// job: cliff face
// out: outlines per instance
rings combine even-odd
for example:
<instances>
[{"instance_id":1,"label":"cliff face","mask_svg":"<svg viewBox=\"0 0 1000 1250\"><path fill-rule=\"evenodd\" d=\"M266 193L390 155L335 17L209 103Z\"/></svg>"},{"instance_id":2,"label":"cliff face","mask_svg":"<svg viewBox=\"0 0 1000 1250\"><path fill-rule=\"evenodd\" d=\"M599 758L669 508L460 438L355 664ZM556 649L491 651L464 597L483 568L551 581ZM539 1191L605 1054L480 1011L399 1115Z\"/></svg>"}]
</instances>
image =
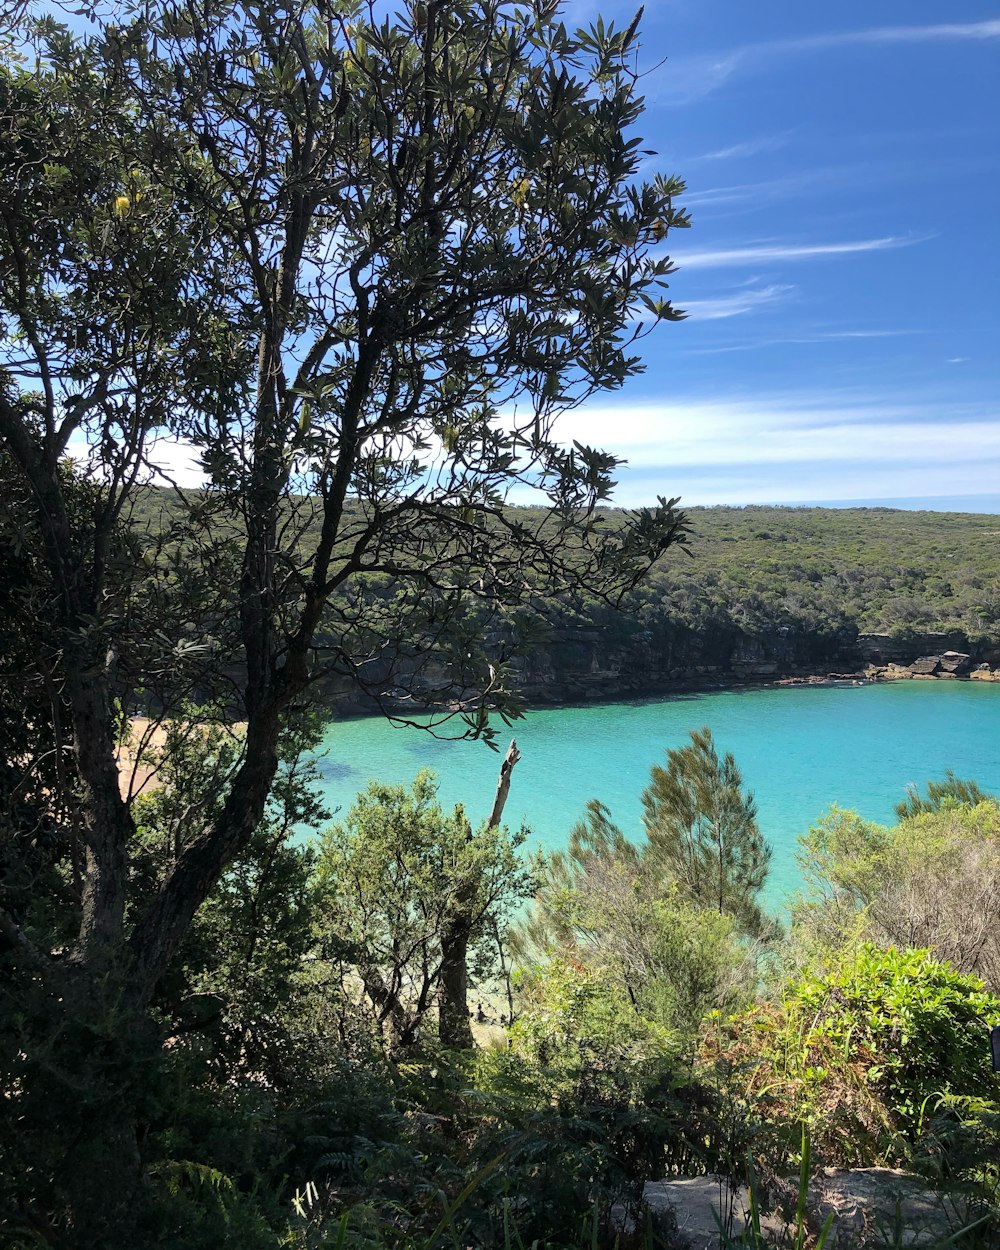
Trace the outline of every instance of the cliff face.
<instances>
[{"instance_id":1,"label":"cliff face","mask_svg":"<svg viewBox=\"0 0 1000 1250\"><path fill-rule=\"evenodd\" d=\"M958 677L982 664L1000 665L1000 649L979 647L963 633L913 633L904 637L882 634L859 634L851 628L825 634L790 625L759 627L752 631L718 624L699 629L682 628L622 629L620 621L615 624L582 624L555 628L547 641L508 663L508 677L531 706L644 697L690 689L721 688L788 678L860 676L869 668L910 666L924 657L959 651L971 658ZM363 695L348 677L326 680L322 693L327 704L361 712L375 710L375 702ZM447 675L441 666L425 667L422 676L411 680L413 690L447 685ZM386 703L392 704L392 680L386 672ZM413 701L399 705L414 710Z\"/></svg>"},{"instance_id":2,"label":"cliff face","mask_svg":"<svg viewBox=\"0 0 1000 1250\"><path fill-rule=\"evenodd\" d=\"M734 685L744 682L857 668L857 638L853 632L819 636L783 625L752 633L733 628L703 630L637 630L630 638L610 640L608 632L596 627L582 627L569 631L517 662L517 683L529 703L559 703L641 696L687 688Z\"/></svg>"}]
</instances>

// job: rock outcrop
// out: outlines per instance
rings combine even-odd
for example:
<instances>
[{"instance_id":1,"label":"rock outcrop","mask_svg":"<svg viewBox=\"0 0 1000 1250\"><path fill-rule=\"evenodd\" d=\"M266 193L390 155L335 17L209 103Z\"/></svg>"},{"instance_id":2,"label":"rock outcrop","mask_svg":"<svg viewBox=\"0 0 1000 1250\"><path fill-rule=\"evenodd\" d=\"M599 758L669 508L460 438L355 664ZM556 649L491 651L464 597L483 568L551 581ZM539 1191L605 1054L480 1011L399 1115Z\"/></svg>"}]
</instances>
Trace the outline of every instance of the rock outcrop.
<instances>
[{"instance_id":1,"label":"rock outcrop","mask_svg":"<svg viewBox=\"0 0 1000 1250\"><path fill-rule=\"evenodd\" d=\"M874 1250L878 1247L913 1250L939 1245L973 1220L966 1203L930 1189L921 1178L889 1168L841 1169L825 1168L815 1175L808 1188L805 1221L810 1245L830 1220L825 1250ZM646 1184L643 1197L652 1217L654 1229L671 1250L719 1250L727 1244L720 1227L729 1239L738 1239L746 1230L749 1218L749 1198L746 1188L717 1177L680 1177ZM798 1199L798 1178L775 1180L761 1200L767 1210L759 1213L761 1230L774 1245L792 1244L796 1231L794 1223Z\"/></svg>"},{"instance_id":2,"label":"rock outcrop","mask_svg":"<svg viewBox=\"0 0 1000 1250\"><path fill-rule=\"evenodd\" d=\"M774 682L789 684L835 681L932 679L974 677L978 680L1000 680L1000 655L977 653L966 637L956 634L919 634L902 638L886 635L859 635L851 630L823 634L788 625L742 629L713 622L699 628L686 626L643 628L638 620L607 613L607 618L555 625L546 639L506 662L506 676L530 707L657 696L677 691L718 688ZM448 686L444 663L422 661L419 675L391 669L387 660L382 675L378 658L371 659L364 673L370 682L384 681L384 704L393 705L399 687L398 706L413 711L423 690L440 690ZM375 701L362 695L347 675L326 679L321 691L329 706L347 706L358 712L375 711ZM509 641L497 639L497 650L509 649Z\"/></svg>"}]
</instances>

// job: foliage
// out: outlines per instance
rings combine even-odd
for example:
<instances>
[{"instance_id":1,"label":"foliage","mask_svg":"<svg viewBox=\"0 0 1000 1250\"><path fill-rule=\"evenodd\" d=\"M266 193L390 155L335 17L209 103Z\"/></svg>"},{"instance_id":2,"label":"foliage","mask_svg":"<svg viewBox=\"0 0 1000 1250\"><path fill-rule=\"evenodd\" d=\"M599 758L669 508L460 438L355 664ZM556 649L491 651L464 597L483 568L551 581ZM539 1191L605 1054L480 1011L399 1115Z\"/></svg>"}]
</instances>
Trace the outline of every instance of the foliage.
<instances>
[{"instance_id":1,"label":"foliage","mask_svg":"<svg viewBox=\"0 0 1000 1250\"><path fill-rule=\"evenodd\" d=\"M383 695L401 687L464 731L490 737L489 713L518 710L506 673L518 609L538 591L580 585L611 603L684 533L684 519L666 499L605 534L594 509L610 495L615 457L557 438L559 412L638 373L637 339L677 313L662 294L673 265L658 248L670 228L687 226L676 178L641 179L640 98L633 60L638 28L567 31L552 5L406 3L390 21L368 3L243 6L215 0L132 6L113 24L96 8L78 38L49 18L22 22L0 65L0 434L8 524L35 567L15 567L5 609L27 611L17 643L32 697L20 710L4 707L4 744L26 739L37 716L48 770L32 782L36 758L16 752L0 796L25 795L1 850L15 892L0 899L5 1018L27 1033L2 1042L27 1106L39 1107L44 1055L65 1077L47 1118L31 1125L63 1168L56 1185L43 1162L25 1169L24 1203L40 1203L54 1236L95 1248L130 1243L142 1217L140 1094L163 1059L159 1012L184 1024L170 980L178 973L188 1000L217 976L226 981L222 1060L232 1072L282 1049L248 1027L245 996L271 994L300 947L299 907L279 920L281 890L301 899L302 864L266 826L286 732L325 678ZM194 701L208 722L245 721L242 744L211 782L182 794L191 761L179 737L175 793L144 805L123 781L119 743L135 712L181 721ZM177 440L204 473L205 490L150 498L164 439ZM277 941L272 964L255 936L226 934L264 908ZM503 507L513 484L540 490L550 507L529 517ZM69 1168L63 1153L86 1121L89 1168ZM223 957L220 969L197 968L197 924ZM62 467L72 450L88 486Z\"/></svg>"},{"instance_id":2,"label":"foliage","mask_svg":"<svg viewBox=\"0 0 1000 1250\"><path fill-rule=\"evenodd\" d=\"M578 1091L583 1080L599 1085L602 1067L610 1081L618 1080L629 1065L639 1068L644 1061L670 1056L676 1046L669 1032L642 1018L619 984L600 972L566 960L555 960L526 972L521 988L519 1016L510 1032L513 1053L545 1068L553 1090Z\"/></svg>"},{"instance_id":3,"label":"foliage","mask_svg":"<svg viewBox=\"0 0 1000 1250\"><path fill-rule=\"evenodd\" d=\"M544 1207L549 1230L569 1227L589 1205L596 1204L606 1220L613 1201L623 1202L630 1213L637 1214L643 1183L667 1166L668 1150L681 1150L684 1138L695 1129L695 1116L685 1125L685 1104L677 1092L685 1079L676 1059L676 1042L668 1030L642 1018L614 978L564 958L525 970L519 990L520 1013L509 1033L509 1049L488 1051L479 1063L479 1081L502 1115L495 1142L506 1151L505 1179L512 1194L532 1195L522 1235L538 1235L546 1227L539 1222Z\"/></svg>"},{"instance_id":4,"label":"foliage","mask_svg":"<svg viewBox=\"0 0 1000 1250\"><path fill-rule=\"evenodd\" d=\"M160 982L154 1003L164 1029L178 1039L196 1039L217 1080L234 1083L265 1081L272 1090L287 1088L298 1080L299 1066L315 1059L301 1037L302 1023L298 1018L310 993L304 966L315 942L313 930L318 898L314 850L295 839L296 829L319 823L329 815L314 795L315 767L311 755L318 741L319 725L309 717L285 731L281 746L282 763L263 820L246 848L228 868L197 915L170 971ZM156 786L135 803L137 836L143 850L135 856L136 896L153 887L164 859L176 859L200 823L212 821L221 800L225 779L237 765L242 746L240 728L206 724L194 718L167 724Z\"/></svg>"},{"instance_id":5,"label":"foliage","mask_svg":"<svg viewBox=\"0 0 1000 1250\"><path fill-rule=\"evenodd\" d=\"M987 515L868 508L754 507L691 508L693 560L667 556L640 593L643 627L658 637L672 626L676 654L697 646L696 632L737 641L740 634L769 641L776 659L783 648L800 663L821 662L856 632L888 634L901 639L928 632L959 633L978 646L996 647L1000 561L990 537L996 522Z\"/></svg>"},{"instance_id":6,"label":"foliage","mask_svg":"<svg viewBox=\"0 0 1000 1250\"><path fill-rule=\"evenodd\" d=\"M1000 1101L995 1097L962 1096L948 1093L929 1104L925 1133L918 1144L914 1163L922 1173L942 1188L959 1188L983 1200L993 1212L995 1232L996 1221L1000 1219Z\"/></svg>"},{"instance_id":7,"label":"foliage","mask_svg":"<svg viewBox=\"0 0 1000 1250\"><path fill-rule=\"evenodd\" d=\"M649 846L648 861L676 881L680 890L690 901L736 918L747 932L759 935L766 924L756 899L766 880L771 850L758 830L754 798L743 790L742 777L730 752L720 759L709 727L691 732L691 744L667 751L667 767L653 766L650 784L643 793L644 823Z\"/></svg>"},{"instance_id":8,"label":"foliage","mask_svg":"<svg viewBox=\"0 0 1000 1250\"><path fill-rule=\"evenodd\" d=\"M908 786L906 799L896 805L896 816L900 821L929 812L938 812L945 804L964 805L974 807L991 799L990 795L983 791L975 781L958 779L953 770L947 769L944 781L937 782L932 779L927 782L926 796L922 796L914 785Z\"/></svg>"},{"instance_id":9,"label":"foliage","mask_svg":"<svg viewBox=\"0 0 1000 1250\"><path fill-rule=\"evenodd\" d=\"M1000 999L984 990L982 983L934 959L928 950L881 949L866 943L854 952L845 952L833 970L790 983L778 1004L757 1006L732 1022L718 1045L718 1054L733 1066L750 1100L757 1100L777 1136L789 1149L800 1119L809 1126L816 1154L828 1165L898 1164L913 1156L936 1101L945 1096L996 1099L1000 1086L985 1062L986 1030L1000 1019Z\"/></svg>"},{"instance_id":10,"label":"foliage","mask_svg":"<svg viewBox=\"0 0 1000 1250\"><path fill-rule=\"evenodd\" d=\"M761 949L741 932L733 918L707 908L698 907L672 894L655 904L650 946L651 966L654 971L647 992L648 1010L653 1019L671 1023L688 1046L695 1044L707 1019L715 1012L727 1016L747 1003L758 984Z\"/></svg>"},{"instance_id":11,"label":"foliage","mask_svg":"<svg viewBox=\"0 0 1000 1250\"><path fill-rule=\"evenodd\" d=\"M643 793L647 839L639 845L629 841L601 802L591 799L583 819L572 829L567 850L553 854L543 868L535 906L516 937L524 956L570 958L615 983L631 1004L638 1020L670 1030L681 1047L693 1048L706 1017L714 1010L730 1011L745 1002L757 982L761 943L769 928L754 898L766 878L769 852L757 829L752 798L743 794L738 770L731 756L720 762L708 729L693 735L693 746L668 753L669 770L653 767L651 784Z\"/></svg>"},{"instance_id":12,"label":"foliage","mask_svg":"<svg viewBox=\"0 0 1000 1250\"><path fill-rule=\"evenodd\" d=\"M318 878L321 900L317 931L329 959L358 976L373 1023L399 1047L411 1046L437 1002L441 986L444 935L459 899L467 894L471 963L478 980L488 980L497 974L501 943L514 909L533 891L532 877L516 856L526 831L512 835L504 828L483 827L473 831L460 805L447 815L437 802L435 778L426 771L419 774L410 789L373 782L358 798L343 822L324 833L319 851Z\"/></svg>"},{"instance_id":13,"label":"foliage","mask_svg":"<svg viewBox=\"0 0 1000 1250\"><path fill-rule=\"evenodd\" d=\"M941 805L904 818L890 829L862 820L857 814L834 808L802 839L800 861L810 891L796 909L794 941L817 952L864 938L881 945L928 947L959 971L981 977L993 992L1000 992L1000 935L995 924L1000 904L1000 808L993 799L972 805L947 798Z\"/></svg>"}]
</instances>

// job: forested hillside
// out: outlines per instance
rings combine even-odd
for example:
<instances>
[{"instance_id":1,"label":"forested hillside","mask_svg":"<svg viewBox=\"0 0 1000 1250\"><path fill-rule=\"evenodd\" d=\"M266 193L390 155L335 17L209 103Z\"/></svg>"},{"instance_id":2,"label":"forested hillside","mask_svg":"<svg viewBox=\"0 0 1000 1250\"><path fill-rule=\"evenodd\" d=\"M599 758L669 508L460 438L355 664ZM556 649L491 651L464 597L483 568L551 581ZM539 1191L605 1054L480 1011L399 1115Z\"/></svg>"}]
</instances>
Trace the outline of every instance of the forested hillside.
<instances>
[{"instance_id":1,"label":"forested hillside","mask_svg":"<svg viewBox=\"0 0 1000 1250\"><path fill-rule=\"evenodd\" d=\"M1000 522L996 516L892 510L767 507L689 509L689 544L668 550L642 585L625 597L620 613L585 598L553 612L552 648L526 663L526 689L536 697L545 697L546 686L574 685L585 694L589 676L608 691L662 688L673 683L726 682L748 678L862 669L871 647L859 646L859 635L890 635L885 644L900 658L911 659L942 646L970 651L976 659L995 663L1000 642Z\"/></svg>"},{"instance_id":2,"label":"forested hillside","mask_svg":"<svg viewBox=\"0 0 1000 1250\"><path fill-rule=\"evenodd\" d=\"M822 633L847 624L864 633L961 630L971 639L1000 640L1000 518L990 515L861 508L726 507L690 509L692 562L676 551L667 554L650 580L650 597L670 596L671 606L686 619L698 619L689 601L696 598L703 612L706 599L717 609L728 604L735 620L749 628L787 623L810 624Z\"/></svg>"},{"instance_id":3,"label":"forested hillside","mask_svg":"<svg viewBox=\"0 0 1000 1250\"><path fill-rule=\"evenodd\" d=\"M1000 659L1000 518L986 514L922 512L880 508L746 507L687 508L688 542L669 547L639 585L613 600L568 584L560 593L544 587L510 613L481 600L463 607L467 630L487 639L497 668L529 704L650 693L678 686L721 685L786 676L860 671L875 650L908 662L929 651L956 648L995 665ZM430 702L449 686L450 657L431 648L419 673L410 672L398 649L380 654L379 623L410 619L414 652L425 648L427 607L388 572L359 577L349 592L335 600L327 620L331 638L359 627L363 613L365 645L371 654L366 690L359 688L355 674L332 672L325 682L326 701L370 708L387 693L391 673L406 675L407 693L425 691ZM143 496L138 513L151 533L161 533L176 509L168 492L152 490ZM541 509L507 508L510 524L546 528ZM626 512L603 508L598 530L613 536L626 522ZM306 547L318 536L318 521L298 521ZM355 501L349 509L352 526L364 525L363 507ZM510 539L499 525L495 540L499 550ZM294 507L302 514L314 505L299 499Z\"/></svg>"}]
</instances>

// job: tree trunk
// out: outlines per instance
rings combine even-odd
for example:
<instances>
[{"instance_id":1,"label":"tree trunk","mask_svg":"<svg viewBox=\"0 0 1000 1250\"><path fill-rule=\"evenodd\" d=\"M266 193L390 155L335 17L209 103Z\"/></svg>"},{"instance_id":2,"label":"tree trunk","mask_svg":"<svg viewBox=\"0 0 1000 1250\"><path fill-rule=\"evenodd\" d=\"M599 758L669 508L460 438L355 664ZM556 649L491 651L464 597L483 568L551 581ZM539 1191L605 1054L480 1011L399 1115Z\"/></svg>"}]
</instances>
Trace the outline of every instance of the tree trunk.
<instances>
[{"instance_id":1,"label":"tree trunk","mask_svg":"<svg viewBox=\"0 0 1000 1250\"><path fill-rule=\"evenodd\" d=\"M501 766L495 798L488 824L488 828L498 828L501 822L504 808L509 792L512 772L514 767L521 757L520 753L516 745L516 740L512 739L507 753Z\"/></svg>"},{"instance_id":2,"label":"tree trunk","mask_svg":"<svg viewBox=\"0 0 1000 1250\"><path fill-rule=\"evenodd\" d=\"M23 1023L32 1036L31 1051L22 1053L20 1064L25 1104L20 1111L25 1134L12 1155L25 1171L38 1170L45 1180L27 1187L22 1219L38 1230L42 1240L66 1250L113 1250L142 1244L141 1230L147 1214L137 1128L145 1092L157 1099L157 1067L161 1059L160 1037L149 1015L137 1005L138 997L112 978L77 966L49 969L44 990L39 979L25 1000L29 1016Z\"/></svg>"},{"instance_id":3,"label":"tree trunk","mask_svg":"<svg viewBox=\"0 0 1000 1250\"><path fill-rule=\"evenodd\" d=\"M442 936L441 990L439 1012L439 1038L443 1045L456 1049L471 1049L473 1042L468 1009L468 951L473 929L478 919L475 913L475 903L480 883L477 873L470 873L457 893L453 909ZM513 739L501 766L496 794L488 824L489 829L499 827L510 786L512 770L521 756Z\"/></svg>"},{"instance_id":4,"label":"tree trunk","mask_svg":"<svg viewBox=\"0 0 1000 1250\"><path fill-rule=\"evenodd\" d=\"M467 907L469 893L474 900L475 888L465 891L456 899L455 910L442 937L441 989L439 1011L439 1038L442 1044L454 1049L472 1049L473 1041L468 1012L468 950L471 920Z\"/></svg>"},{"instance_id":5,"label":"tree trunk","mask_svg":"<svg viewBox=\"0 0 1000 1250\"><path fill-rule=\"evenodd\" d=\"M137 1120L132 1099L126 1095L99 1108L85 1127L85 1136L71 1157L66 1157L64 1183L68 1200L71 1223L63 1244L67 1250L119 1250L123 1247L141 1244L137 1234L147 1212L137 1134Z\"/></svg>"}]
</instances>

